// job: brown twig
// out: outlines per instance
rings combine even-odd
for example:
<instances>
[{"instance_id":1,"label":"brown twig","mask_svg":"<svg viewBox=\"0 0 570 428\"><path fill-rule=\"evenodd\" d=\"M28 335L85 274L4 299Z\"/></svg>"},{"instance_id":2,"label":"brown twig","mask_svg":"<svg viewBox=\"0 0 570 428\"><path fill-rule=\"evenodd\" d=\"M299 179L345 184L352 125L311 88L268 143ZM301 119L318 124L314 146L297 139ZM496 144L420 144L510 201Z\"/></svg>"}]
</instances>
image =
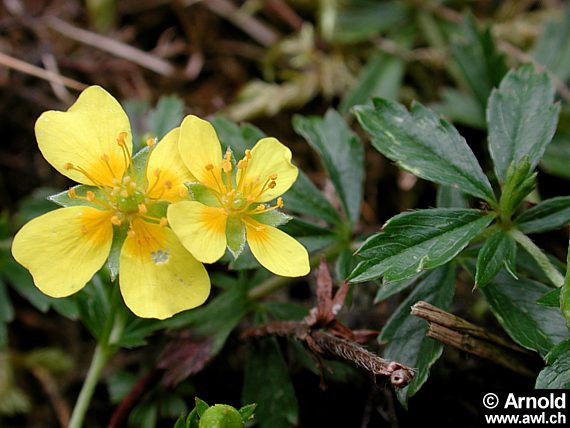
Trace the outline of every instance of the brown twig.
<instances>
[{"instance_id":1,"label":"brown twig","mask_svg":"<svg viewBox=\"0 0 570 428\"><path fill-rule=\"evenodd\" d=\"M99 49L139 65L164 76L173 76L176 72L176 68L168 62L156 56L111 38L76 27L54 16L49 16L45 18L48 27L69 38L79 42Z\"/></svg>"},{"instance_id":2,"label":"brown twig","mask_svg":"<svg viewBox=\"0 0 570 428\"><path fill-rule=\"evenodd\" d=\"M297 14L295 10L288 5L284 0L265 0L264 5L266 10L273 14L277 16L283 21L290 26L292 30L298 31L302 28L304 20Z\"/></svg>"},{"instance_id":3,"label":"brown twig","mask_svg":"<svg viewBox=\"0 0 570 428\"><path fill-rule=\"evenodd\" d=\"M71 78L65 77L57 73L36 66L10 56L4 53L0 52L0 64L26 74L30 75L52 82L62 84L72 89L80 91L86 88L88 86Z\"/></svg>"},{"instance_id":4,"label":"brown twig","mask_svg":"<svg viewBox=\"0 0 570 428\"><path fill-rule=\"evenodd\" d=\"M423 301L418 301L411 309L411 314L429 322L428 336L443 343L492 361L525 376L536 376L536 371L532 369L536 361L533 353L509 341L465 320Z\"/></svg>"},{"instance_id":5,"label":"brown twig","mask_svg":"<svg viewBox=\"0 0 570 428\"><path fill-rule=\"evenodd\" d=\"M43 388L52 404L58 420L61 427L64 428L69 425L70 415L70 408L62 396L54 379L50 372L44 368L39 366L31 368L31 371Z\"/></svg>"},{"instance_id":6,"label":"brown twig","mask_svg":"<svg viewBox=\"0 0 570 428\"><path fill-rule=\"evenodd\" d=\"M538 71L547 73L551 79L558 92L566 101L570 101L570 90L561 79L547 68L534 60L531 55L528 54L505 40L498 40L498 48L505 53L523 63L530 63L534 65Z\"/></svg>"},{"instance_id":7,"label":"brown twig","mask_svg":"<svg viewBox=\"0 0 570 428\"><path fill-rule=\"evenodd\" d=\"M229 0L203 0L202 4L213 12L229 21L239 28L265 47L269 47L277 43L280 37L276 31L260 21L242 11Z\"/></svg>"}]
</instances>

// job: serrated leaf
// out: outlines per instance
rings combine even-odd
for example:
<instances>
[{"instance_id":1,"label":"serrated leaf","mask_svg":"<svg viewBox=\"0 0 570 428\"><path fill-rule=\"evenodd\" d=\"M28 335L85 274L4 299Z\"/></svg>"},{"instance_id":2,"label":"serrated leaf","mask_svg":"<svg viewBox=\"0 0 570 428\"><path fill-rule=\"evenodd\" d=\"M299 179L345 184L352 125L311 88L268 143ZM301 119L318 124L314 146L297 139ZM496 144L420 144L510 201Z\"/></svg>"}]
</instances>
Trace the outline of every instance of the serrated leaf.
<instances>
[{"instance_id":1,"label":"serrated leaf","mask_svg":"<svg viewBox=\"0 0 570 428\"><path fill-rule=\"evenodd\" d=\"M465 195L459 190L453 187L449 186L439 185L437 189L436 198L436 206L439 208L469 208L469 203Z\"/></svg>"},{"instance_id":2,"label":"serrated leaf","mask_svg":"<svg viewBox=\"0 0 570 428\"><path fill-rule=\"evenodd\" d=\"M570 223L570 196L562 196L548 199L525 211L519 216L515 220L518 229L525 233L538 233L558 229Z\"/></svg>"},{"instance_id":3,"label":"serrated leaf","mask_svg":"<svg viewBox=\"0 0 570 428\"><path fill-rule=\"evenodd\" d=\"M415 375L412 381L404 388L396 390L398 400L406 407L408 398L414 395L428 379L430 368L442 354L443 344L425 336L429 326L426 321L411 315L410 310L411 306L421 300L426 301L445 310L449 308L454 294L455 282L455 268L453 264L448 264L422 276L414 290L401 304L388 321L379 337L379 341L388 343L384 353L384 358L395 361L415 368Z\"/></svg>"},{"instance_id":4,"label":"serrated leaf","mask_svg":"<svg viewBox=\"0 0 570 428\"><path fill-rule=\"evenodd\" d=\"M464 192L493 204L495 200L493 191L475 156L464 139L453 126L419 103L415 103L409 112L401 104L381 99L375 99L375 107L357 106L355 112L360 124L371 137L375 148L403 168L420 177L437 183L454 187Z\"/></svg>"},{"instance_id":5,"label":"serrated leaf","mask_svg":"<svg viewBox=\"0 0 570 428\"><path fill-rule=\"evenodd\" d=\"M183 117L184 104L181 98L175 95L173 95L160 97L156 106L148 113L148 127L150 132L160 140L162 138L171 130L179 126L182 121Z\"/></svg>"},{"instance_id":6,"label":"serrated leaf","mask_svg":"<svg viewBox=\"0 0 570 428\"><path fill-rule=\"evenodd\" d=\"M555 74L559 77L561 81L567 81L570 76L570 8L566 8L565 12L557 11L555 19L550 20L543 25L542 33L536 43L536 47L533 54L536 61Z\"/></svg>"},{"instance_id":7,"label":"serrated leaf","mask_svg":"<svg viewBox=\"0 0 570 428\"><path fill-rule=\"evenodd\" d=\"M343 117L334 110L329 109L323 118L317 117L305 117L297 115L293 119L293 127L298 134L302 135L314 150L320 155L327 173L334 185L344 210L352 224L356 223L359 218L363 191L364 171L364 149L358 137L350 130Z\"/></svg>"},{"instance_id":8,"label":"serrated leaf","mask_svg":"<svg viewBox=\"0 0 570 428\"><path fill-rule=\"evenodd\" d=\"M498 230L488 238L479 252L476 265L475 283L477 287L484 287L497 275L502 268L506 268L513 276L516 269L516 253L517 248L516 243L509 234L502 230Z\"/></svg>"},{"instance_id":9,"label":"serrated leaf","mask_svg":"<svg viewBox=\"0 0 570 428\"><path fill-rule=\"evenodd\" d=\"M489 151L494 163L496 176L502 182L506 181L507 171L511 163L518 164L527 155L532 169L537 165L554 134L558 120L560 106L554 103L554 88L546 73L537 74L532 65L526 65L517 70L511 70L502 81L498 89L493 90L488 103L486 116L489 130Z\"/></svg>"},{"instance_id":10,"label":"serrated leaf","mask_svg":"<svg viewBox=\"0 0 570 428\"><path fill-rule=\"evenodd\" d=\"M214 117L211 121L224 148L230 147L235 157L239 158L243 157L246 149L252 149L258 140L266 136L261 130L254 126L247 123L240 126L233 122L222 117Z\"/></svg>"},{"instance_id":11,"label":"serrated leaf","mask_svg":"<svg viewBox=\"0 0 570 428\"><path fill-rule=\"evenodd\" d=\"M351 282L360 282L369 281L383 276L385 281L397 281L412 277L421 271L435 268L448 262L467 246L470 241L485 229L494 218L493 214L485 214L479 210L469 209L451 209L437 208L403 213L394 217L385 224L383 231L369 238L356 253L365 260L358 265L349 278Z\"/></svg>"},{"instance_id":12,"label":"serrated leaf","mask_svg":"<svg viewBox=\"0 0 570 428\"><path fill-rule=\"evenodd\" d=\"M564 317L559 309L546 307L538 304L537 301L548 291L553 290L541 283L524 278L515 279L505 271L501 271L487 286L480 290L487 301L491 310L501 325L514 341L525 348L535 350L543 357L556 345L569 336L569 332Z\"/></svg>"},{"instance_id":13,"label":"serrated leaf","mask_svg":"<svg viewBox=\"0 0 570 428\"><path fill-rule=\"evenodd\" d=\"M536 380L535 388L546 389L570 389L570 338L559 344L550 351L546 357L546 360L548 364L539 374Z\"/></svg>"},{"instance_id":14,"label":"serrated leaf","mask_svg":"<svg viewBox=\"0 0 570 428\"><path fill-rule=\"evenodd\" d=\"M383 282L380 286L374 300L374 303L378 303L404 290L413 285L421 278L426 274L422 272L420 275L400 281L387 282Z\"/></svg>"},{"instance_id":15,"label":"serrated leaf","mask_svg":"<svg viewBox=\"0 0 570 428\"><path fill-rule=\"evenodd\" d=\"M439 114L442 115L454 123L458 123L480 129L485 129L486 127L484 107L478 101L474 96L460 91L454 88L446 87L441 90L441 101L439 102L430 104L430 107Z\"/></svg>"},{"instance_id":16,"label":"serrated leaf","mask_svg":"<svg viewBox=\"0 0 570 428\"><path fill-rule=\"evenodd\" d=\"M472 15L467 15L463 21L462 32L462 40L457 40L452 43L452 54L470 88L474 94L482 108L486 107L488 97L494 87L497 86L507 71L504 55L498 51L492 36L490 27L487 27L481 31L477 28L476 22Z\"/></svg>"},{"instance_id":17,"label":"serrated leaf","mask_svg":"<svg viewBox=\"0 0 570 428\"><path fill-rule=\"evenodd\" d=\"M298 422L299 412L297 400L285 361L275 338L263 338L253 343L246 368L244 384L242 394L242 402L254 402L258 404L258 408L256 412L256 421L261 428L287 428L296 426Z\"/></svg>"},{"instance_id":18,"label":"serrated leaf","mask_svg":"<svg viewBox=\"0 0 570 428\"><path fill-rule=\"evenodd\" d=\"M299 169L299 174L296 181L290 189L283 197L286 209L301 214L305 214L332 224L338 224L342 222L337 211L303 172Z\"/></svg>"}]
</instances>

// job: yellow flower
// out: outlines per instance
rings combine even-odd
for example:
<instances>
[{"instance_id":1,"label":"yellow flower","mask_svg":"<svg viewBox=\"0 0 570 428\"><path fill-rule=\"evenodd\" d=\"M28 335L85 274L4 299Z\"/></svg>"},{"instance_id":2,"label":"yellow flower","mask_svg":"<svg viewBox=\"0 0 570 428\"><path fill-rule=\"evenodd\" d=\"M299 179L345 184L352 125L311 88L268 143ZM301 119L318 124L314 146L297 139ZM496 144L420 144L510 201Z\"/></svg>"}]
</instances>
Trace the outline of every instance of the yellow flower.
<instances>
[{"instance_id":1,"label":"yellow flower","mask_svg":"<svg viewBox=\"0 0 570 428\"><path fill-rule=\"evenodd\" d=\"M131 129L127 116L117 101L101 87L93 86L85 90L67 112L49 111L42 114L36 122L35 131L40 150L48 162L63 175L88 187L71 188L68 193L72 206L55 210L30 221L14 237L12 252L16 260L30 271L37 287L51 297L65 297L79 291L104 264L110 253L114 235L124 228L126 235L119 255L119 285L126 304L137 316L164 319L176 313L202 304L209 295L210 283L206 270L181 244L163 217L165 203L174 202L186 197L185 182L193 180L181 160L177 148L179 128L174 129L157 144L149 140L149 151L142 175L135 171L132 155Z\"/></svg>"},{"instance_id":2,"label":"yellow flower","mask_svg":"<svg viewBox=\"0 0 570 428\"><path fill-rule=\"evenodd\" d=\"M255 258L268 270L278 275L294 277L307 275L310 269L307 251L299 242L274 226L280 223L274 219L285 217L274 210L284 205L280 196L289 189L298 176L298 170L291 162L291 151L274 138L262 138L252 150L247 150L243 159L236 162L229 150L222 157L222 149L213 126L208 122L194 116L187 116L180 126L179 147L181 156L184 163L200 185L194 187L194 200L175 203L168 207L167 217L173 230L186 248L201 262L212 263L221 258L227 245L236 257L241 251L246 239ZM276 205L270 206L265 203L278 198Z\"/></svg>"}]
</instances>

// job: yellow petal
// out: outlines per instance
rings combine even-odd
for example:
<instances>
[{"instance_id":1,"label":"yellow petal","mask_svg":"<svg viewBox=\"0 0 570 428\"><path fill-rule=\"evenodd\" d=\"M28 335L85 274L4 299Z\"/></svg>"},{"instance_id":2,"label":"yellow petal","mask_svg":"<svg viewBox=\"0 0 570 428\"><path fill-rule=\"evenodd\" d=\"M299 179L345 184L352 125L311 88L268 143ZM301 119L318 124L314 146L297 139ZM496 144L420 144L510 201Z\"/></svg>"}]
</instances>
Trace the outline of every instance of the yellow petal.
<instances>
[{"instance_id":1,"label":"yellow petal","mask_svg":"<svg viewBox=\"0 0 570 428\"><path fill-rule=\"evenodd\" d=\"M109 254L112 241L113 229L110 220L112 213L89 207L78 206L58 209L31 220L16 234L12 246L12 253L15 259L30 271L37 287L44 293L52 297L63 297L71 295L81 289L103 265Z\"/></svg>"},{"instance_id":2,"label":"yellow petal","mask_svg":"<svg viewBox=\"0 0 570 428\"><path fill-rule=\"evenodd\" d=\"M207 299L210 291L210 281L206 270L182 245L170 229L146 222L136 218L132 223L132 231L125 240L120 257L119 279L121 291L126 304L133 313L140 317L164 319L170 317L179 312L199 306Z\"/></svg>"},{"instance_id":3,"label":"yellow petal","mask_svg":"<svg viewBox=\"0 0 570 428\"><path fill-rule=\"evenodd\" d=\"M191 182L196 182L196 178L191 174L182 161L178 150L179 128L175 128L164 137L151 152L147 172L147 177L149 185L149 190L147 196L172 202L182 200L186 198L187 189L184 183Z\"/></svg>"},{"instance_id":4,"label":"yellow petal","mask_svg":"<svg viewBox=\"0 0 570 428\"><path fill-rule=\"evenodd\" d=\"M222 208L212 207L207 206L195 201L184 201L169 205L167 213L168 222L173 231L178 237L186 249L192 253L196 259L204 263L213 263L222 257L225 251L227 243L226 238L226 230L227 216Z\"/></svg>"},{"instance_id":5,"label":"yellow petal","mask_svg":"<svg viewBox=\"0 0 570 428\"><path fill-rule=\"evenodd\" d=\"M266 188L260 196L256 198L256 202L265 202L273 200L287 191L293 184L297 178L298 174L298 170L291 162L292 154L288 147L287 147L274 138L263 138L257 142L251 152L251 158L248 163L245 176L243 179L244 186L248 188L248 182L253 184L253 188L250 194L255 196L259 193L269 177L273 174L277 175L275 188ZM241 179L241 169L237 176L238 183Z\"/></svg>"},{"instance_id":6,"label":"yellow petal","mask_svg":"<svg viewBox=\"0 0 570 428\"><path fill-rule=\"evenodd\" d=\"M247 219L246 226L247 241L252 252L256 259L267 269L277 275L292 277L306 276L310 270L309 260L307 250L296 240L282 231L274 227L261 224L251 219Z\"/></svg>"},{"instance_id":7,"label":"yellow petal","mask_svg":"<svg viewBox=\"0 0 570 428\"><path fill-rule=\"evenodd\" d=\"M196 178L200 182L217 191L222 182L221 177L222 152L220 143L214 128L210 123L195 116L189 115L183 121L180 128L179 146L180 154L185 165Z\"/></svg>"},{"instance_id":8,"label":"yellow petal","mask_svg":"<svg viewBox=\"0 0 570 428\"><path fill-rule=\"evenodd\" d=\"M125 163L123 151L117 143L117 138L122 132L126 133L125 141L128 152L132 153L131 131L127 116L118 102L110 94L100 87L92 86L82 92L76 102L71 106L67 112L51 111L44 112L36 121L35 132L40 150L47 161L62 174L77 182L90 185L97 184L111 185L114 177L121 178L125 169ZM71 164L86 171L88 176L74 169L67 169L65 164Z\"/></svg>"}]
</instances>

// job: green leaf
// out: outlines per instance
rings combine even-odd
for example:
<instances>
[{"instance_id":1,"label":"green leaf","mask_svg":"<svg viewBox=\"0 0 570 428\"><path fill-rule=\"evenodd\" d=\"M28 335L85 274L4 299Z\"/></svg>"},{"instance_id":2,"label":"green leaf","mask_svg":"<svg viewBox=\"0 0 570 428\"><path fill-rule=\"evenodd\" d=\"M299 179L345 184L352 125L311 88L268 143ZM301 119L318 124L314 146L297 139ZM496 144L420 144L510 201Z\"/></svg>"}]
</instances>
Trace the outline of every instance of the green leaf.
<instances>
[{"instance_id":1,"label":"green leaf","mask_svg":"<svg viewBox=\"0 0 570 428\"><path fill-rule=\"evenodd\" d=\"M556 18L545 23L542 29L542 33L537 42L533 55L537 62L544 66L544 67L558 76L561 81L567 81L570 76L570 8L566 8L566 12L556 11Z\"/></svg>"},{"instance_id":2,"label":"green leaf","mask_svg":"<svg viewBox=\"0 0 570 428\"><path fill-rule=\"evenodd\" d=\"M476 267L475 283L477 287L484 287L497 275L502 268L506 268L516 279L515 270L516 272L516 253L517 248L516 243L509 234L502 230L498 230L489 237L479 252Z\"/></svg>"},{"instance_id":3,"label":"green leaf","mask_svg":"<svg viewBox=\"0 0 570 428\"><path fill-rule=\"evenodd\" d=\"M499 322L512 339L520 345L528 349L536 350L541 356L545 356L553 347L569 336L569 332L563 316L559 309L547 307L537 304L537 300L541 298L546 292L552 289L543 284L524 278L515 279L505 271L501 271L486 287L480 289L487 301L491 310Z\"/></svg>"},{"instance_id":4,"label":"green leaf","mask_svg":"<svg viewBox=\"0 0 570 428\"><path fill-rule=\"evenodd\" d=\"M235 260L240 254L241 254L245 247L246 237L245 226L241 219L236 217L230 216L227 221L226 230L227 241L227 245Z\"/></svg>"},{"instance_id":5,"label":"green leaf","mask_svg":"<svg viewBox=\"0 0 570 428\"><path fill-rule=\"evenodd\" d=\"M155 108L150 111L148 115L148 127L150 132L160 140L169 132L173 129L179 126L182 121L183 117L184 104L181 98L175 95L161 96Z\"/></svg>"},{"instance_id":6,"label":"green leaf","mask_svg":"<svg viewBox=\"0 0 570 428\"><path fill-rule=\"evenodd\" d=\"M436 200L436 206L439 208L469 208L469 203L464 194L459 190L453 187L449 186L439 185L437 189Z\"/></svg>"},{"instance_id":7,"label":"green leaf","mask_svg":"<svg viewBox=\"0 0 570 428\"><path fill-rule=\"evenodd\" d=\"M430 105L432 109L452 122L461 124L480 129L485 129L486 127L484 108L473 95L468 94L451 87L446 87L441 90L441 101Z\"/></svg>"},{"instance_id":8,"label":"green leaf","mask_svg":"<svg viewBox=\"0 0 570 428\"><path fill-rule=\"evenodd\" d=\"M337 211L303 172L299 169L299 175L296 181L290 189L283 197L286 209L301 214L305 214L313 217L317 219L321 219L332 224L338 224L342 222Z\"/></svg>"},{"instance_id":9,"label":"green leaf","mask_svg":"<svg viewBox=\"0 0 570 428\"><path fill-rule=\"evenodd\" d=\"M336 27L334 33L334 41L342 43L353 43L369 41L370 37L386 30L397 27L398 25L406 22L409 18L409 7L405 4L399 1L391 0L393 1L370 1L348 2L347 6L337 17Z\"/></svg>"},{"instance_id":10,"label":"green leaf","mask_svg":"<svg viewBox=\"0 0 570 428\"><path fill-rule=\"evenodd\" d=\"M567 167L570 160L570 132L566 131L567 132L558 132L554 137L552 143L548 145L540 164L543 170L553 175L567 179L570 179L570 168Z\"/></svg>"},{"instance_id":11,"label":"green leaf","mask_svg":"<svg viewBox=\"0 0 570 428\"><path fill-rule=\"evenodd\" d=\"M570 196L562 196L548 199L525 211L519 216L515 220L518 229L525 233L538 233L558 229L570 223Z\"/></svg>"},{"instance_id":12,"label":"green leaf","mask_svg":"<svg viewBox=\"0 0 570 428\"><path fill-rule=\"evenodd\" d=\"M560 308L560 299L561 289L557 288L550 291L549 291L537 300L538 304L551 307Z\"/></svg>"},{"instance_id":13,"label":"green leaf","mask_svg":"<svg viewBox=\"0 0 570 428\"><path fill-rule=\"evenodd\" d=\"M397 281L412 277L421 271L435 268L448 262L467 246L472 239L484 230L493 219L494 215L485 215L482 211L471 209L453 209L437 208L399 214L388 221L385 225L383 231L369 238L356 253L364 259L352 273L349 279L353 282L360 282L369 281L383 276L385 281Z\"/></svg>"},{"instance_id":14,"label":"green leaf","mask_svg":"<svg viewBox=\"0 0 570 428\"><path fill-rule=\"evenodd\" d=\"M475 156L464 139L453 126L419 103L415 103L409 112L400 104L380 99L375 99L375 107L359 106L355 107L356 115L362 127L370 134L374 147L387 157L397 162L399 166L422 178L441 184L451 186L493 204L495 200L493 191Z\"/></svg>"},{"instance_id":15,"label":"green leaf","mask_svg":"<svg viewBox=\"0 0 570 428\"><path fill-rule=\"evenodd\" d=\"M214 117L211 121L224 148L230 147L235 157L239 159L239 158L243 157L246 149L252 149L257 142L257 141L266 136L263 132L256 127L250 124L244 124L240 126L229 120L222 117Z\"/></svg>"},{"instance_id":16,"label":"green leaf","mask_svg":"<svg viewBox=\"0 0 570 428\"><path fill-rule=\"evenodd\" d=\"M258 404L256 415L256 421L261 428L289 428L297 425L299 414L298 404L285 361L275 338L264 338L252 343L252 347L246 367L244 384L242 394L242 402L254 402Z\"/></svg>"},{"instance_id":17,"label":"green leaf","mask_svg":"<svg viewBox=\"0 0 570 428\"><path fill-rule=\"evenodd\" d=\"M423 273L419 275L414 277L399 281L387 282L383 282L380 286L373 302L376 303L383 301L392 296L404 290L413 285L421 278L426 274Z\"/></svg>"},{"instance_id":18,"label":"green leaf","mask_svg":"<svg viewBox=\"0 0 570 428\"><path fill-rule=\"evenodd\" d=\"M501 82L499 88L494 90L490 96L486 114L489 131L489 151L494 163L496 176L502 182L506 181L507 171L511 163L518 164L527 155L532 169L537 165L541 158L556 129L560 108L559 104L554 104L554 88L546 73L537 74L532 65L526 65L517 70L511 70Z\"/></svg>"},{"instance_id":19,"label":"green leaf","mask_svg":"<svg viewBox=\"0 0 570 428\"><path fill-rule=\"evenodd\" d=\"M567 263L565 276L563 285L561 289L560 298L560 307L569 327L570 327L570 251L567 254L567 258L566 263ZM570 249L570 242L568 248Z\"/></svg>"},{"instance_id":20,"label":"green leaf","mask_svg":"<svg viewBox=\"0 0 570 428\"><path fill-rule=\"evenodd\" d=\"M492 36L490 27L486 27L482 32L477 27L475 19L471 15L467 15L463 21L462 34L461 40L456 40L452 45L452 54L470 88L483 109L487 104L487 100L492 89L497 86L507 71L504 55L498 51Z\"/></svg>"},{"instance_id":21,"label":"green leaf","mask_svg":"<svg viewBox=\"0 0 570 428\"><path fill-rule=\"evenodd\" d=\"M239 412L244 422L245 421L246 422L253 419L254 417L254 413L257 406L257 404L253 403L254 404L249 404L244 406L239 409Z\"/></svg>"},{"instance_id":22,"label":"green leaf","mask_svg":"<svg viewBox=\"0 0 570 428\"><path fill-rule=\"evenodd\" d=\"M195 397L195 406L197 410L199 418L200 417L202 417L205 412L209 407L209 405L204 401L197 397Z\"/></svg>"},{"instance_id":23,"label":"green leaf","mask_svg":"<svg viewBox=\"0 0 570 428\"><path fill-rule=\"evenodd\" d=\"M353 225L359 218L363 191L364 171L364 148L356 135L350 130L343 117L334 110L329 109L323 118L317 117L305 117L297 115L293 118L293 126L296 132L304 137L314 150L320 155L327 173L334 185L344 210Z\"/></svg>"},{"instance_id":24,"label":"green leaf","mask_svg":"<svg viewBox=\"0 0 570 428\"><path fill-rule=\"evenodd\" d=\"M401 87L406 64L403 58L380 51L378 52L372 55L365 66L360 73L355 83L349 90L343 98L339 106L339 113L346 114L354 105L368 103L371 98L376 97L380 97L397 101ZM409 48L413 35L412 31L393 36L392 40L403 49Z\"/></svg>"},{"instance_id":25,"label":"green leaf","mask_svg":"<svg viewBox=\"0 0 570 428\"><path fill-rule=\"evenodd\" d=\"M535 388L546 389L570 389L570 339L568 339L559 344L550 351L546 357L546 360L548 364L539 374L536 380Z\"/></svg>"},{"instance_id":26,"label":"green leaf","mask_svg":"<svg viewBox=\"0 0 570 428\"><path fill-rule=\"evenodd\" d=\"M381 333L379 341L388 343L384 353L384 358L396 361L415 368L415 375L412 381L405 387L396 391L398 399L406 408L408 398L414 395L428 379L430 368L442 354L443 344L425 336L429 326L426 321L410 314L410 307L420 300L426 301L444 310L448 310L453 297L455 285L455 268L453 264L449 264L423 275L412 293L404 301L390 318Z\"/></svg>"}]
</instances>

